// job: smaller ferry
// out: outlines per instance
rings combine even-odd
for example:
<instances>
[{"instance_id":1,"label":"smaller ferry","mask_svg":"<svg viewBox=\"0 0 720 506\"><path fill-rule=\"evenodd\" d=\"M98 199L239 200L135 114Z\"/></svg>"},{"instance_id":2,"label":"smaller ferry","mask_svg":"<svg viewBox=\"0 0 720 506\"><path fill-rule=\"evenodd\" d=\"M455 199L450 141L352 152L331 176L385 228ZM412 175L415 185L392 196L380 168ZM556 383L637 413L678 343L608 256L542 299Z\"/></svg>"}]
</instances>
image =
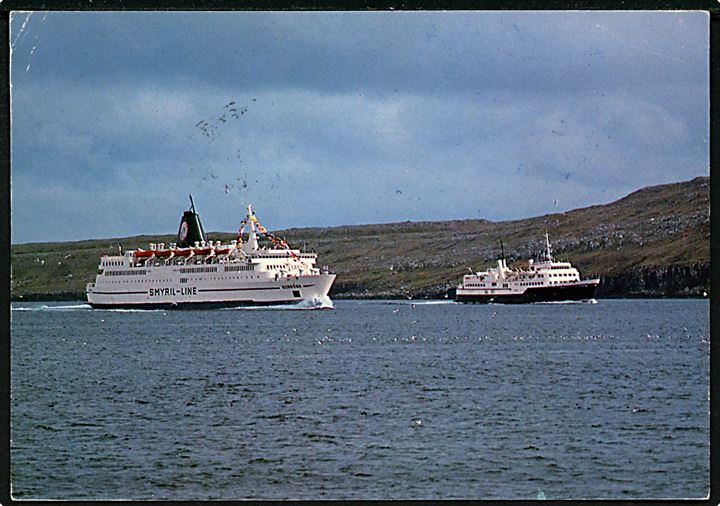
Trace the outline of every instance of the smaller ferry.
<instances>
[{"instance_id":1,"label":"smaller ferry","mask_svg":"<svg viewBox=\"0 0 720 506\"><path fill-rule=\"evenodd\" d=\"M546 249L545 258L536 262L530 258L528 270L508 268L503 253L498 261L498 267L463 276L462 284L457 286L455 299L459 302L472 303L523 303L546 302L577 301L593 299L599 279L581 280L579 271L568 262L554 261L549 236L545 233Z\"/></svg>"}]
</instances>

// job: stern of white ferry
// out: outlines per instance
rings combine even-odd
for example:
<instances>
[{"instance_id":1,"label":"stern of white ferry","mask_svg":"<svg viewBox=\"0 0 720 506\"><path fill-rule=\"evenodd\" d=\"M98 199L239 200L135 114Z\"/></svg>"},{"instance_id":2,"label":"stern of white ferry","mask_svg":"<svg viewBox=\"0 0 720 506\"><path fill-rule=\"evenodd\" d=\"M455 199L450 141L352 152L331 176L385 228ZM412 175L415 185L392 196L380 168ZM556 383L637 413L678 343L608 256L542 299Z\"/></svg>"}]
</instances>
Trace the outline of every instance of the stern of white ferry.
<instances>
[{"instance_id":1,"label":"stern of white ferry","mask_svg":"<svg viewBox=\"0 0 720 506\"><path fill-rule=\"evenodd\" d=\"M88 283L87 282L85 291L87 300L91 305L94 301L93 299L94 297L94 290L95 284L93 283Z\"/></svg>"}]
</instances>

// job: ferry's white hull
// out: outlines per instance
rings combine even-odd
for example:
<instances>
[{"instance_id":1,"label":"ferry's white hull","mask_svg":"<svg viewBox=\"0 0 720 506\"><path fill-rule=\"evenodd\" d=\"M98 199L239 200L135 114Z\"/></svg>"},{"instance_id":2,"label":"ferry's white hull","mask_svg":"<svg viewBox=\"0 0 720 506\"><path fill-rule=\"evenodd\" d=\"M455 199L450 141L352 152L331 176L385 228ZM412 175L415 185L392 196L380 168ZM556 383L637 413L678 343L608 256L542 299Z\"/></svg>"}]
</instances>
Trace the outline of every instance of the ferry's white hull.
<instances>
[{"instance_id":1,"label":"ferry's white hull","mask_svg":"<svg viewBox=\"0 0 720 506\"><path fill-rule=\"evenodd\" d=\"M183 213L177 242L151 244L149 249L128 250L119 255L105 255L101 257L95 282L86 286L88 302L94 308L182 309L289 304L305 301L324 301L336 277L325 267L321 270L315 266L317 254L290 249L285 240L270 233L259 223L251 205L235 240L224 245L219 241L207 240L191 198L191 209ZM260 247L256 231L258 229L272 245ZM249 231L247 241L243 241L243 232L247 224Z\"/></svg>"},{"instance_id":2,"label":"ferry's white hull","mask_svg":"<svg viewBox=\"0 0 720 506\"><path fill-rule=\"evenodd\" d=\"M150 276L129 280L121 279L112 284L89 286L87 294L89 304L95 308L181 309L229 307L242 306L290 304L306 300L322 299L327 295L336 276L332 274L305 275L274 278L275 277L257 276L253 279L238 279L232 276L199 277L181 280L170 268L154 268Z\"/></svg>"}]
</instances>

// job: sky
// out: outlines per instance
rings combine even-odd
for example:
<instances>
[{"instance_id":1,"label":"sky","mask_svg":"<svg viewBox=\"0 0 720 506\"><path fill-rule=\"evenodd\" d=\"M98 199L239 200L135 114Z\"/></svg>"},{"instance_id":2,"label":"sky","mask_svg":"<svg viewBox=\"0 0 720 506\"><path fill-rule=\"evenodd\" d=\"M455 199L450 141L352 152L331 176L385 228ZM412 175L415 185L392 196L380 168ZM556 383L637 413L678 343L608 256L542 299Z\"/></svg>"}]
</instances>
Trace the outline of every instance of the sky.
<instances>
[{"instance_id":1,"label":"sky","mask_svg":"<svg viewBox=\"0 0 720 506\"><path fill-rule=\"evenodd\" d=\"M120 237L142 234L175 234L191 193L206 231L236 231L250 202L267 229L453 219L512 220L610 202L642 187L709 175L709 17L703 12L494 11L382 12L16 12L11 14L11 243L21 243Z\"/></svg>"}]
</instances>

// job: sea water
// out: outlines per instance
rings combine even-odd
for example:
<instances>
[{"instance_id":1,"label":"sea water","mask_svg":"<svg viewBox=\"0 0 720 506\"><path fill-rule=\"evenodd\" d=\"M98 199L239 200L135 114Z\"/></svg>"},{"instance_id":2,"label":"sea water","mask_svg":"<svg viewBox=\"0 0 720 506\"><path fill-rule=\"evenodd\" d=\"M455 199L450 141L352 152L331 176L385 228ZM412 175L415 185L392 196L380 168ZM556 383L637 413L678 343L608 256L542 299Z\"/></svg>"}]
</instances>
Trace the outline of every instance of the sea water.
<instances>
[{"instance_id":1,"label":"sea water","mask_svg":"<svg viewBox=\"0 0 720 506\"><path fill-rule=\"evenodd\" d=\"M463 305L445 301L335 301L333 309L309 311L291 307L204 311L97 311L82 303L13 303L11 315L11 491L16 499L459 499L700 498L709 491L709 304L707 300L601 300L594 304Z\"/></svg>"}]
</instances>

